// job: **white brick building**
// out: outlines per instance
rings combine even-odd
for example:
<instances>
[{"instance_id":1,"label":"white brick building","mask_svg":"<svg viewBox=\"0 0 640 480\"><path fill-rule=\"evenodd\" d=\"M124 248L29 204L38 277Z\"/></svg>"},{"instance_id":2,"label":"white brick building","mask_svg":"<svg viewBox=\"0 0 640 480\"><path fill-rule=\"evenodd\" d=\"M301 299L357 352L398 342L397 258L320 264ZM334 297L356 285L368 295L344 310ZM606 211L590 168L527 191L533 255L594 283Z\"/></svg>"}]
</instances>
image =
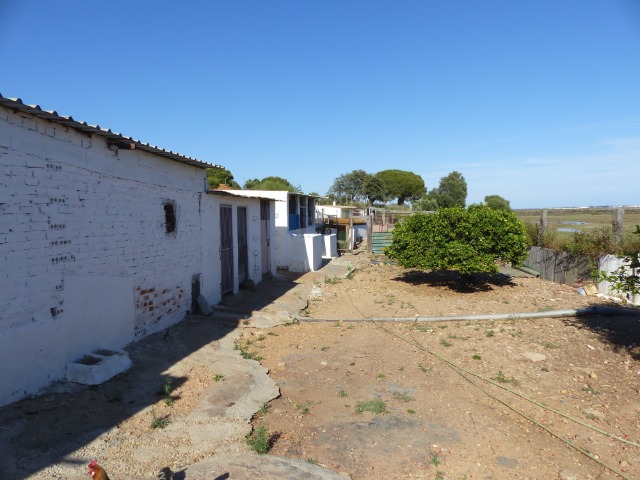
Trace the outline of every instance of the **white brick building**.
<instances>
[{"instance_id":1,"label":"white brick building","mask_svg":"<svg viewBox=\"0 0 640 480\"><path fill-rule=\"evenodd\" d=\"M272 241L274 250L276 268L299 272L315 271L322 267L322 259L337 256L336 241L336 236L318 234L318 227L322 224L317 221L316 197L287 191L248 190L230 190L229 192L239 196L269 198L275 200L275 228Z\"/></svg>"},{"instance_id":2,"label":"white brick building","mask_svg":"<svg viewBox=\"0 0 640 480\"><path fill-rule=\"evenodd\" d=\"M237 291L244 268L240 269L239 232L246 236L250 251L245 276L258 283L263 275L259 199L228 199L206 193L206 168L214 166L92 126L0 96L0 366L0 406L38 392L46 384L64 377L66 363L99 348L118 348L180 321L194 307L196 294L203 294L213 305L221 300L220 224L221 211L231 209L231 288L226 290ZM238 229L239 209L246 220L246 227Z\"/></svg>"}]
</instances>

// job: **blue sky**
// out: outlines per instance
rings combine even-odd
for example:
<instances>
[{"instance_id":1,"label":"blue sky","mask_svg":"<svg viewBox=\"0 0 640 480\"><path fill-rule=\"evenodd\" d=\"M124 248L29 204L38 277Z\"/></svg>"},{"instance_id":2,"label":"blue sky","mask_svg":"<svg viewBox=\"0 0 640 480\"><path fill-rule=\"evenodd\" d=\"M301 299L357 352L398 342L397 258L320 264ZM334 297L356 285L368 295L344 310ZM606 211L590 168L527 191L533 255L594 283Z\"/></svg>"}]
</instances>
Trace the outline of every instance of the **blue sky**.
<instances>
[{"instance_id":1,"label":"blue sky","mask_svg":"<svg viewBox=\"0 0 640 480\"><path fill-rule=\"evenodd\" d=\"M308 192L325 193L338 175L360 168L372 173L395 167L421 174L429 190L451 171L461 171L468 184L468 203L483 201L484 195L497 194L509 199L513 208L640 204L640 0L446 0L424 0L158 1L0 0L0 93L159 146L228 168L239 182L271 175L282 176Z\"/></svg>"}]
</instances>

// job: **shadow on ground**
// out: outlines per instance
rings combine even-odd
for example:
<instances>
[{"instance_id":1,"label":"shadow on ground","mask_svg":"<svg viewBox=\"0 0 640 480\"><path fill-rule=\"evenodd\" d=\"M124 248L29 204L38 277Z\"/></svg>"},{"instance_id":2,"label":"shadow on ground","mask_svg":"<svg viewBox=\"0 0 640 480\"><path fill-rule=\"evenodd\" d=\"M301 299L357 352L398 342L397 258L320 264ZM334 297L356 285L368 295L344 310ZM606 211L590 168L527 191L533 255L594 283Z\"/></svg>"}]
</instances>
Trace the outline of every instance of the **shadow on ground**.
<instances>
[{"instance_id":1,"label":"shadow on ground","mask_svg":"<svg viewBox=\"0 0 640 480\"><path fill-rule=\"evenodd\" d=\"M420 285L425 284L436 287L444 287L459 293L474 293L484 291L490 291L495 287L504 287L516 285L510 276L501 273L495 274L477 274L469 276L462 275L455 271L435 271L427 272L416 270L408 271L393 279L414 285Z\"/></svg>"},{"instance_id":2,"label":"shadow on ground","mask_svg":"<svg viewBox=\"0 0 640 480\"><path fill-rule=\"evenodd\" d=\"M173 378L162 373L174 364L207 345L216 346L216 342L235 330L253 312L270 304L295 286L295 275L269 279L250 290L242 290L237 296L227 299L228 306L216 308L212 316L192 316L167 329L125 347L134 363L130 370L100 385L89 387L63 383L54 384L45 394L20 401L0 409L0 477L4 480L23 479L55 463L64 462L66 456L91 442L100 435L163 398L163 386L167 380L174 391L187 380L183 377Z\"/></svg>"},{"instance_id":3,"label":"shadow on ground","mask_svg":"<svg viewBox=\"0 0 640 480\"><path fill-rule=\"evenodd\" d=\"M623 309L627 311L625 315L614 315L608 316L589 314L565 320L565 323L578 329L587 329L597 334L603 342L609 344L614 351L620 351L625 350L636 360L640 360L640 307L628 306Z\"/></svg>"}]
</instances>

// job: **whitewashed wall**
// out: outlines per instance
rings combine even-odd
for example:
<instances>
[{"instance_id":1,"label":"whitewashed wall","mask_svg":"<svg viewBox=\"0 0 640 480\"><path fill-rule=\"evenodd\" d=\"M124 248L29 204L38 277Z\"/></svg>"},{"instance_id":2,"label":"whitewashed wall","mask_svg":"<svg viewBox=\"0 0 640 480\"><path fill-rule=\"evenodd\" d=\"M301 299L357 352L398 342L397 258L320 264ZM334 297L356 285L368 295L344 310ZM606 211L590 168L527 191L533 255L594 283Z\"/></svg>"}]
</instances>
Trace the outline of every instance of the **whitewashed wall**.
<instances>
[{"instance_id":1,"label":"whitewashed wall","mask_svg":"<svg viewBox=\"0 0 640 480\"><path fill-rule=\"evenodd\" d=\"M220 303L221 297L220 243L220 205L228 205L232 206L234 265L234 293L239 292L238 257L238 235L237 212L238 207L245 207L247 211L248 272L248 278L257 284L261 282L263 274L262 269L261 233L260 214L260 200L255 198L246 198L218 195L210 193L205 196L202 207L203 211L203 265L216 265L215 269L209 272L203 280L203 289L202 294L206 296L211 304ZM272 255L272 273L275 269L275 262ZM275 227L272 220L271 228Z\"/></svg>"},{"instance_id":2,"label":"whitewashed wall","mask_svg":"<svg viewBox=\"0 0 640 480\"><path fill-rule=\"evenodd\" d=\"M194 275L201 275L203 291L215 302L219 271L215 255L203 262L203 226L209 235L216 226L202 221L205 170L138 150L110 150L102 138L0 107L0 366L0 406L36 392L49 382L64 377L66 363L98 348L117 348L180 321L191 308L191 285ZM167 234L164 203L174 205L177 222L176 232Z\"/></svg>"},{"instance_id":3,"label":"whitewashed wall","mask_svg":"<svg viewBox=\"0 0 640 480\"><path fill-rule=\"evenodd\" d=\"M304 228L289 230L289 203L292 199L288 191L244 190L230 190L232 194L250 197L270 198L275 201L274 217L275 221L275 230L272 235L274 250L274 260L277 269L285 269L296 272L317 271L321 266L324 247L321 235L316 234L315 223Z\"/></svg>"},{"instance_id":4,"label":"whitewashed wall","mask_svg":"<svg viewBox=\"0 0 640 480\"><path fill-rule=\"evenodd\" d=\"M599 270L610 274L618 271L619 267L628 265L623 258L620 258L613 255L605 255L599 258ZM628 297L625 293L622 293L611 290L611 283L604 281L598 281L598 293L608 295L628 301L635 304L640 304L640 295L632 295ZM627 268L627 272L631 273L631 269Z\"/></svg>"}]
</instances>

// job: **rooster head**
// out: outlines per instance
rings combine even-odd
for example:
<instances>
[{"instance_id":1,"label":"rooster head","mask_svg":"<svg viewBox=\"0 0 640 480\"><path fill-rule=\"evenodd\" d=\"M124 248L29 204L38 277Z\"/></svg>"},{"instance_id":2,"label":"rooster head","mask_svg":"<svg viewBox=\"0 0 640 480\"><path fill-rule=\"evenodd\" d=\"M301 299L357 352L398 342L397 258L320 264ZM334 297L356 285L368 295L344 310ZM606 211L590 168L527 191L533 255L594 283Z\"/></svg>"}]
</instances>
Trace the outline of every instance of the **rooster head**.
<instances>
[{"instance_id":1,"label":"rooster head","mask_svg":"<svg viewBox=\"0 0 640 480\"><path fill-rule=\"evenodd\" d=\"M93 459L88 465L89 472L87 473L92 476L95 474L95 467L98 466L97 459Z\"/></svg>"}]
</instances>

